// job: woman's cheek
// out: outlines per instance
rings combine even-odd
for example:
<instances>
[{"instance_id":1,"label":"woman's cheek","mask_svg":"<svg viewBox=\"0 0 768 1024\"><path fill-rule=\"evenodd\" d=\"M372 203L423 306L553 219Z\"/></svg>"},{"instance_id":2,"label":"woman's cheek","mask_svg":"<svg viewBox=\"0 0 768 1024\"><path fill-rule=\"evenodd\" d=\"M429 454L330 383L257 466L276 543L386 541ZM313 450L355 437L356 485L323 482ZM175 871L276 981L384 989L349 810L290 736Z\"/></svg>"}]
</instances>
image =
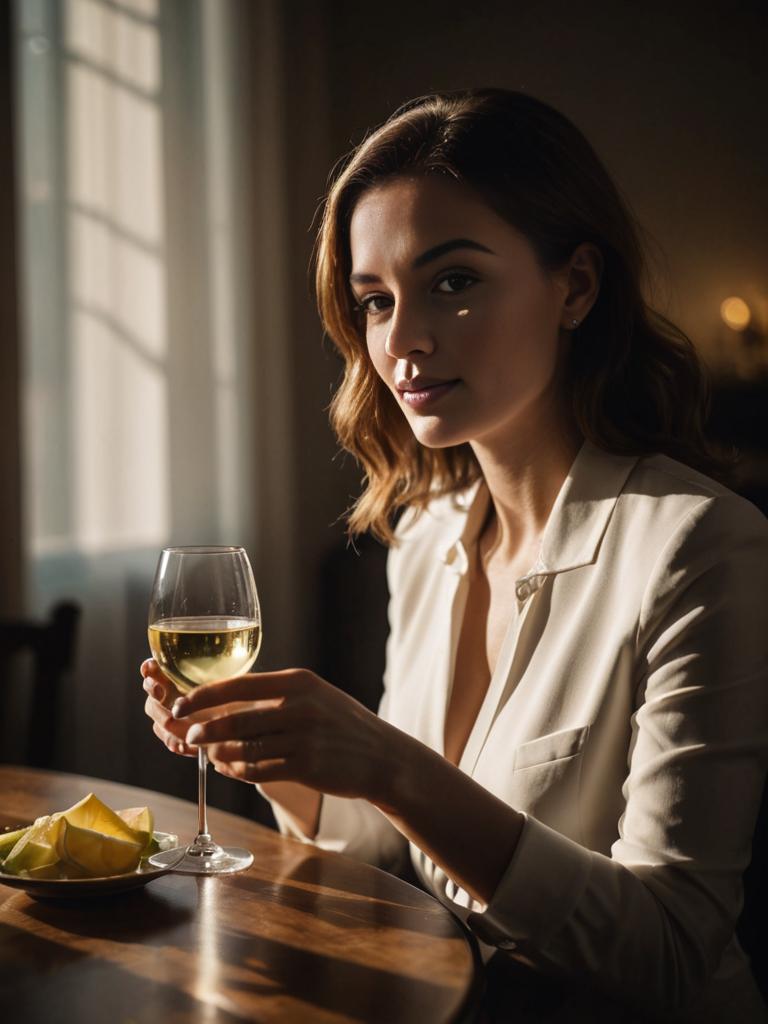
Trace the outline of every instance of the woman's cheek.
<instances>
[{"instance_id":1,"label":"woman's cheek","mask_svg":"<svg viewBox=\"0 0 768 1024\"><path fill-rule=\"evenodd\" d=\"M386 335L380 331L373 328L367 332L366 341L368 353L375 371L380 378L386 382L386 369L389 358L385 352Z\"/></svg>"}]
</instances>

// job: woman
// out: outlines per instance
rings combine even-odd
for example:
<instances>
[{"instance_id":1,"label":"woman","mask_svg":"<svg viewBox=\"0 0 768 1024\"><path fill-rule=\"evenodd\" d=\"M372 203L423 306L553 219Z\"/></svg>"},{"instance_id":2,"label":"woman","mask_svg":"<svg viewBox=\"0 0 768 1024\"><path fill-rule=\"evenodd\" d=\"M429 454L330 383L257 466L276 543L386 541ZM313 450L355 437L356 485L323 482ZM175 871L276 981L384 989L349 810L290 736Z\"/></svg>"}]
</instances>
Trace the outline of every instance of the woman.
<instances>
[{"instance_id":1,"label":"woman","mask_svg":"<svg viewBox=\"0 0 768 1024\"><path fill-rule=\"evenodd\" d=\"M326 202L317 248L317 289L321 318L347 364L332 410L334 428L365 469L365 489L349 518L352 533L370 529L389 543L390 626L385 690L378 717L307 670L251 674L180 698L151 661L142 667L154 731L177 753L204 743L218 771L262 787L284 832L393 869L408 850L421 883L464 917L487 953L515 950L546 971L578 977L659 1013L700 1020L760 1012L745 956L733 936L764 775L768 710L764 616L768 530L758 511L699 471L710 464L702 434L702 381L691 345L682 333L646 305L641 294L642 258L634 225L615 187L585 139L563 116L530 96L490 89L426 97L406 105L360 145L339 170Z\"/></svg>"}]
</instances>

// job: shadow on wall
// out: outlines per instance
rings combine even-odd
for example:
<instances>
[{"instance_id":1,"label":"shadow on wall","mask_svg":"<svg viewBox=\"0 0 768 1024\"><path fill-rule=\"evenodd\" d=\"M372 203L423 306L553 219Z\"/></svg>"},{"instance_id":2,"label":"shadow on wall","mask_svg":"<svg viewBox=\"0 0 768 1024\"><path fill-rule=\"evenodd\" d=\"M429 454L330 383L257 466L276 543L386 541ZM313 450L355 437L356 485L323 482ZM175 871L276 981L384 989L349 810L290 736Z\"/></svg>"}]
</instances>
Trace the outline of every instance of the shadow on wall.
<instances>
[{"instance_id":1,"label":"shadow on wall","mask_svg":"<svg viewBox=\"0 0 768 1024\"><path fill-rule=\"evenodd\" d=\"M368 534L356 539L356 550L342 540L326 556L320 571L317 622L316 670L323 677L354 697L371 710L377 710L383 689L382 682L385 664L385 648L388 631L387 611L388 595L386 576L387 549Z\"/></svg>"},{"instance_id":2,"label":"shadow on wall","mask_svg":"<svg viewBox=\"0 0 768 1024\"><path fill-rule=\"evenodd\" d=\"M738 455L732 488L755 504L764 514L768 516L768 377L759 377L748 380L723 378L713 382L711 410L707 426L707 432L712 441L728 449L735 449Z\"/></svg>"}]
</instances>

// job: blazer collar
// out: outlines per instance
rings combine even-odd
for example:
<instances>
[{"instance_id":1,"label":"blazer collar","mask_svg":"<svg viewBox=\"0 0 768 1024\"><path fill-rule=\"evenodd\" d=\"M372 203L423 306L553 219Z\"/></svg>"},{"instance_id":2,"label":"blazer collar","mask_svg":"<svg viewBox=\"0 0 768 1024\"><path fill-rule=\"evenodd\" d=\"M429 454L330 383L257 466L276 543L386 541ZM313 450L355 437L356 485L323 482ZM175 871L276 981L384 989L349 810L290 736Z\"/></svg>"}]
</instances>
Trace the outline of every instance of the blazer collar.
<instances>
[{"instance_id":1,"label":"blazer collar","mask_svg":"<svg viewBox=\"0 0 768 1024\"><path fill-rule=\"evenodd\" d=\"M600 544L620 494L639 457L610 454L585 441L576 458L555 502L543 535L540 559L542 573L556 573L592 563L596 560Z\"/></svg>"},{"instance_id":2,"label":"blazer collar","mask_svg":"<svg viewBox=\"0 0 768 1024\"><path fill-rule=\"evenodd\" d=\"M600 544L621 491L639 456L610 455L585 440L575 459L555 501L544 531L539 558L528 576L548 575L590 564L596 560ZM453 537L441 550L441 560L459 574L467 571L468 564L467 553L475 543L485 521L490 497L485 482L481 478L456 498L459 514L459 521Z\"/></svg>"}]
</instances>

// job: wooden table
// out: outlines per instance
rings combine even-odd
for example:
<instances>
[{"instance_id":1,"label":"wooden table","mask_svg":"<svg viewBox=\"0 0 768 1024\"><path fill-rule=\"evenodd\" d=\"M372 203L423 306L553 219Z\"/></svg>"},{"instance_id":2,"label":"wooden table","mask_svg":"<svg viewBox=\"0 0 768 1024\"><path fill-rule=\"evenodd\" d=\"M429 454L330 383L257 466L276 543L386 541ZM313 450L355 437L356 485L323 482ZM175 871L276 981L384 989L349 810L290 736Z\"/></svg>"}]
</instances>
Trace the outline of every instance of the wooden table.
<instances>
[{"instance_id":1,"label":"wooden table","mask_svg":"<svg viewBox=\"0 0 768 1024\"><path fill-rule=\"evenodd\" d=\"M248 847L255 855L254 865L244 873L216 878L168 874L139 889L113 896L68 902L34 900L24 892L0 885L0 1002L4 1019L44 1024L235 1024L239 1022L370 1022L435 1024L472 1019L477 983L474 951L460 923L435 899L387 873L299 843L232 814L210 810L208 822L217 841ZM85 777L0 765L0 827L25 822L41 814L67 807L91 791L115 808L148 805L154 809L157 828L191 839L197 813L193 804L150 791Z\"/></svg>"}]
</instances>

